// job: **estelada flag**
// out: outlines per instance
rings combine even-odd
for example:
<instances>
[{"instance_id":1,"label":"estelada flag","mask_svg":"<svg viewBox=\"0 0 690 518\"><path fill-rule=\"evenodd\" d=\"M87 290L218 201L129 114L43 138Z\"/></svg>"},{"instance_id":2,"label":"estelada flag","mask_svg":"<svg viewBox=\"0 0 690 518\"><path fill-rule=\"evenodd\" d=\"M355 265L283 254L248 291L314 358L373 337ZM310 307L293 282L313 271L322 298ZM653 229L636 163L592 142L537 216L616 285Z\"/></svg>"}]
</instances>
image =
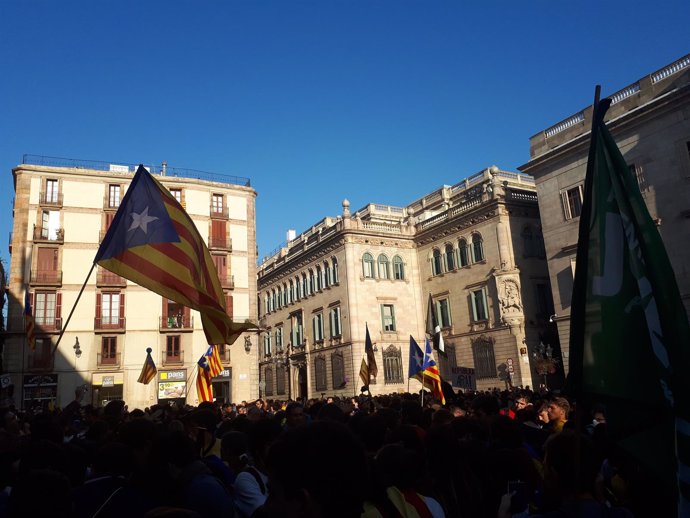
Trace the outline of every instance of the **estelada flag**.
<instances>
[{"instance_id":1,"label":"estelada flag","mask_svg":"<svg viewBox=\"0 0 690 518\"><path fill-rule=\"evenodd\" d=\"M220 374L222 370L222 364L217 345L211 345L197 362L198 369L196 386L200 402L213 401L212 379Z\"/></svg>"},{"instance_id":2,"label":"estelada flag","mask_svg":"<svg viewBox=\"0 0 690 518\"><path fill-rule=\"evenodd\" d=\"M220 343L232 344L242 332L256 326L248 323L234 323L226 312L224 294L210 254L191 218L169 191L140 165L105 237L94 260L97 264L162 296L196 310L200 312L204 331L209 344Z\"/></svg>"},{"instance_id":3,"label":"estelada flag","mask_svg":"<svg viewBox=\"0 0 690 518\"><path fill-rule=\"evenodd\" d=\"M151 355L152 349L150 348L146 348L147 355L139 377L137 381L143 384L147 384L155 377L157 373L157 369L155 364Z\"/></svg>"}]
</instances>

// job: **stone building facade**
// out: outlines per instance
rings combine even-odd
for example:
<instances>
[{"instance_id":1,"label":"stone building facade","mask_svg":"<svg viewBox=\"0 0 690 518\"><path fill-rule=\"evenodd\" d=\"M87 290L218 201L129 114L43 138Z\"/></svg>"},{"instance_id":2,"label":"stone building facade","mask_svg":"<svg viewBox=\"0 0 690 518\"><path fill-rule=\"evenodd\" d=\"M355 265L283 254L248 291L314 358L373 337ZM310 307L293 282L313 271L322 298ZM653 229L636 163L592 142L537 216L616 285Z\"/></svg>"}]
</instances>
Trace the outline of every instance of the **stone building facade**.
<instances>
[{"instance_id":1,"label":"stone building facade","mask_svg":"<svg viewBox=\"0 0 690 518\"><path fill-rule=\"evenodd\" d=\"M606 116L607 125L627 163L638 181L638 185L651 215L656 221L672 265L686 309L690 315L690 182L690 54L610 95L612 105ZM577 243L592 116L592 105L530 138L530 161L519 169L535 177L539 202L558 329L566 363L570 329L570 310Z\"/></svg>"},{"instance_id":2,"label":"stone building facade","mask_svg":"<svg viewBox=\"0 0 690 518\"><path fill-rule=\"evenodd\" d=\"M419 389L419 385L408 380L409 344L410 335L423 347L428 301L430 295L443 328L447 355L438 359L444 378L459 387L461 367L474 368L477 389L508 385L533 385L541 382L529 355L542 343L553 339L548 320L553 311L533 180L528 176L489 168L455 185L440 188L405 207L370 204L353 213L346 199L340 216L326 218L298 236L293 237L260 265L258 273L259 310L261 333L260 369L262 394L267 397L318 397L323 394L358 395L362 383L358 375L364 353L365 333L369 329L379 372L370 390L375 394Z\"/></svg>"},{"instance_id":3,"label":"stone building facade","mask_svg":"<svg viewBox=\"0 0 690 518\"><path fill-rule=\"evenodd\" d=\"M15 192L13 231L10 244L8 328L3 355L4 377L9 377L15 389L14 397L18 406L51 400L62 406L72 401L75 387L84 384L91 388L86 397L99 406L111 399L124 398L133 409L166 400L196 404L198 400L195 385L196 363L207 347L199 314L96 266L56 351L52 351L91 266L97 250L132 179L134 167L95 162L55 161L41 157L25 157L25 162L13 169ZM188 212L209 247L225 293L227 309L235 321L256 320L256 267L255 192L246 179L164 167L151 169ZM256 335L242 336L232 347L225 346L222 355L225 371L213 381L217 398L231 400L256 398L258 384ZM27 347L24 325L24 300L27 289L34 316L37 342L34 351ZM149 346L158 369L157 378L146 386L137 382Z\"/></svg>"}]
</instances>

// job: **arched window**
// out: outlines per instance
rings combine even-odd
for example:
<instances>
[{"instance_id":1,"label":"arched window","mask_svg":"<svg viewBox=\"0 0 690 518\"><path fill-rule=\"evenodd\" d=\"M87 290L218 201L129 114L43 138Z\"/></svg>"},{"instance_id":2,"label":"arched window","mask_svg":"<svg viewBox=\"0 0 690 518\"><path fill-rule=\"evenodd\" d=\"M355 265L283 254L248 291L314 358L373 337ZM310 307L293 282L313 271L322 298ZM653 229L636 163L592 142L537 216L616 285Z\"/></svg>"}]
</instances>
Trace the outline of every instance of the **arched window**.
<instances>
[{"instance_id":1,"label":"arched window","mask_svg":"<svg viewBox=\"0 0 690 518\"><path fill-rule=\"evenodd\" d=\"M434 248L433 252L432 263L432 275L438 275L442 273L442 259L440 250Z\"/></svg>"},{"instance_id":2,"label":"arched window","mask_svg":"<svg viewBox=\"0 0 690 518\"><path fill-rule=\"evenodd\" d=\"M459 260L459 266L464 267L469 265L469 252L467 242L464 238L459 240L458 256Z\"/></svg>"},{"instance_id":3,"label":"arched window","mask_svg":"<svg viewBox=\"0 0 690 518\"><path fill-rule=\"evenodd\" d=\"M393 272L395 280L404 280L405 276L404 271L404 265L403 261L401 257L396 255L393 259L392 264L393 262Z\"/></svg>"},{"instance_id":4,"label":"arched window","mask_svg":"<svg viewBox=\"0 0 690 518\"><path fill-rule=\"evenodd\" d=\"M390 346L383 351L384 377L384 383L402 383L403 381L402 363L401 350L391 344Z\"/></svg>"},{"instance_id":5,"label":"arched window","mask_svg":"<svg viewBox=\"0 0 690 518\"><path fill-rule=\"evenodd\" d=\"M325 356L320 356L315 359L314 363L315 377L315 390L318 392L323 392L327 390L326 362Z\"/></svg>"},{"instance_id":6,"label":"arched window","mask_svg":"<svg viewBox=\"0 0 690 518\"><path fill-rule=\"evenodd\" d=\"M330 265L328 261L324 261L323 265L324 277L324 287L328 287L332 285L332 271L330 267Z\"/></svg>"},{"instance_id":7,"label":"arched window","mask_svg":"<svg viewBox=\"0 0 690 518\"><path fill-rule=\"evenodd\" d=\"M315 291L321 291L323 287L322 284L322 271L320 266L316 266L315 283Z\"/></svg>"},{"instance_id":8,"label":"arched window","mask_svg":"<svg viewBox=\"0 0 690 518\"><path fill-rule=\"evenodd\" d=\"M340 352L336 352L331 355L332 373L332 386L334 390L344 389L346 385L345 377L344 364L343 354Z\"/></svg>"},{"instance_id":9,"label":"arched window","mask_svg":"<svg viewBox=\"0 0 690 518\"><path fill-rule=\"evenodd\" d=\"M265 372L264 378L265 384L265 396L273 396L273 373L271 367L266 367Z\"/></svg>"},{"instance_id":10,"label":"arched window","mask_svg":"<svg viewBox=\"0 0 690 518\"><path fill-rule=\"evenodd\" d=\"M272 291L271 289L271 295L269 299L270 305L270 311L274 311L276 308L276 293L274 288Z\"/></svg>"},{"instance_id":11,"label":"arched window","mask_svg":"<svg viewBox=\"0 0 690 518\"><path fill-rule=\"evenodd\" d=\"M449 243L445 248L445 255L446 265L447 271L451 271L455 270L455 252L453 246Z\"/></svg>"},{"instance_id":12,"label":"arched window","mask_svg":"<svg viewBox=\"0 0 690 518\"><path fill-rule=\"evenodd\" d=\"M294 278L295 286L295 300L300 300L302 297L302 285L299 276L298 276Z\"/></svg>"},{"instance_id":13,"label":"arched window","mask_svg":"<svg viewBox=\"0 0 690 518\"><path fill-rule=\"evenodd\" d=\"M473 262L479 262L484 260L483 241L481 235L476 232L472 237L472 244Z\"/></svg>"},{"instance_id":14,"label":"arched window","mask_svg":"<svg viewBox=\"0 0 690 518\"><path fill-rule=\"evenodd\" d=\"M288 303L292 303L294 300L294 288L295 290L294 284L292 280L290 280L289 284L288 299Z\"/></svg>"},{"instance_id":15,"label":"arched window","mask_svg":"<svg viewBox=\"0 0 690 518\"><path fill-rule=\"evenodd\" d=\"M524 257L531 257L535 256L535 244L533 238L533 233L531 227L525 227L522 232L522 236L524 249Z\"/></svg>"},{"instance_id":16,"label":"arched window","mask_svg":"<svg viewBox=\"0 0 690 518\"><path fill-rule=\"evenodd\" d=\"M308 282L309 288L309 294L310 294L314 293L315 289L315 283L314 272L310 268L309 273L309 284Z\"/></svg>"},{"instance_id":17,"label":"arched window","mask_svg":"<svg viewBox=\"0 0 690 518\"><path fill-rule=\"evenodd\" d=\"M374 278L374 263L373 256L368 252L363 255L362 261L363 263L363 274L364 278Z\"/></svg>"},{"instance_id":18,"label":"arched window","mask_svg":"<svg viewBox=\"0 0 690 518\"><path fill-rule=\"evenodd\" d=\"M305 297L309 295L309 290L308 279L306 273L302 273L302 288L303 296Z\"/></svg>"},{"instance_id":19,"label":"arched window","mask_svg":"<svg viewBox=\"0 0 690 518\"><path fill-rule=\"evenodd\" d=\"M333 257L332 260L332 275L334 285L339 283L338 264L337 258Z\"/></svg>"},{"instance_id":20,"label":"arched window","mask_svg":"<svg viewBox=\"0 0 690 518\"><path fill-rule=\"evenodd\" d=\"M381 253L378 258L378 278L383 279L389 279L389 262L387 256Z\"/></svg>"}]
</instances>

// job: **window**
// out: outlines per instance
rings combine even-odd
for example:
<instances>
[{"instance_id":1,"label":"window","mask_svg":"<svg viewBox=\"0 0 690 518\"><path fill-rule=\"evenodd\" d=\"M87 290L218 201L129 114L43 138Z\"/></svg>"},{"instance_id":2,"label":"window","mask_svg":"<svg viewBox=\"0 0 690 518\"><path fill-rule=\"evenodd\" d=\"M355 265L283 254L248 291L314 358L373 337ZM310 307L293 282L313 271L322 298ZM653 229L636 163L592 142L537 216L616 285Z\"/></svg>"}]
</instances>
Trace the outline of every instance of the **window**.
<instances>
[{"instance_id":1,"label":"window","mask_svg":"<svg viewBox=\"0 0 690 518\"><path fill-rule=\"evenodd\" d=\"M338 284L339 283L339 279L338 264L337 258L333 257L332 260L332 279L334 284Z\"/></svg>"},{"instance_id":2,"label":"window","mask_svg":"<svg viewBox=\"0 0 690 518\"><path fill-rule=\"evenodd\" d=\"M434 248L432 259L432 275L440 275L442 272L442 259L440 250Z\"/></svg>"},{"instance_id":3,"label":"window","mask_svg":"<svg viewBox=\"0 0 690 518\"><path fill-rule=\"evenodd\" d=\"M470 294L472 310L472 317L473 321L479 321L488 320L488 305L487 300L486 289L485 287L478 290L473 290Z\"/></svg>"},{"instance_id":4,"label":"window","mask_svg":"<svg viewBox=\"0 0 690 518\"><path fill-rule=\"evenodd\" d=\"M531 257L535 256L535 246L532 229L529 227L525 227L523 230L521 235L523 240L524 250L524 257Z\"/></svg>"},{"instance_id":5,"label":"window","mask_svg":"<svg viewBox=\"0 0 690 518\"><path fill-rule=\"evenodd\" d=\"M333 284L332 279L332 271L327 260L323 264L324 280L324 284L323 282L324 287L328 287L332 285Z\"/></svg>"},{"instance_id":6,"label":"window","mask_svg":"<svg viewBox=\"0 0 690 518\"><path fill-rule=\"evenodd\" d=\"M449 304L449 300L446 298L436 301L436 313L439 319L439 325L443 328L451 326L451 320Z\"/></svg>"},{"instance_id":7,"label":"window","mask_svg":"<svg viewBox=\"0 0 690 518\"><path fill-rule=\"evenodd\" d=\"M455 270L455 253L454 249L452 245L449 244L445 246L445 265L447 271L451 271Z\"/></svg>"},{"instance_id":8,"label":"window","mask_svg":"<svg viewBox=\"0 0 690 518\"><path fill-rule=\"evenodd\" d=\"M35 341L35 350L31 352L29 358L30 364L30 368L43 369L47 369L52 368L52 342L50 338L46 337L43 338L37 337ZM24 391L28 391L26 387Z\"/></svg>"},{"instance_id":9,"label":"window","mask_svg":"<svg viewBox=\"0 0 690 518\"><path fill-rule=\"evenodd\" d=\"M57 179L46 179L46 185L45 202L49 204L53 204L58 203L58 188L59 184Z\"/></svg>"},{"instance_id":10,"label":"window","mask_svg":"<svg viewBox=\"0 0 690 518\"><path fill-rule=\"evenodd\" d=\"M265 385L264 396L273 396L273 373L271 367L266 367L264 377Z\"/></svg>"},{"instance_id":11,"label":"window","mask_svg":"<svg viewBox=\"0 0 690 518\"><path fill-rule=\"evenodd\" d=\"M109 364L116 365L117 363L117 337L102 337L101 352L101 357L100 364L111 365Z\"/></svg>"},{"instance_id":12,"label":"window","mask_svg":"<svg viewBox=\"0 0 690 518\"><path fill-rule=\"evenodd\" d=\"M57 327L58 313L58 304L59 294L55 292L36 292L34 298L35 298L33 310L34 314L34 321L36 325L46 328L53 328Z\"/></svg>"},{"instance_id":13,"label":"window","mask_svg":"<svg viewBox=\"0 0 690 518\"><path fill-rule=\"evenodd\" d=\"M331 338L340 337L342 333L341 326L341 322L340 307L335 307L330 310L330 334Z\"/></svg>"},{"instance_id":14,"label":"window","mask_svg":"<svg viewBox=\"0 0 690 518\"><path fill-rule=\"evenodd\" d=\"M316 291L315 278L313 270L309 269L309 293L311 294L315 292Z\"/></svg>"},{"instance_id":15,"label":"window","mask_svg":"<svg viewBox=\"0 0 690 518\"><path fill-rule=\"evenodd\" d=\"M270 331L263 335L264 341L264 356L270 356L272 353L272 344L271 335Z\"/></svg>"},{"instance_id":16,"label":"window","mask_svg":"<svg viewBox=\"0 0 690 518\"><path fill-rule=\"evenodd\" d=\"M300 300L303 296L303 287L302 282L301 282L299 277L295 277L296 295L296 300Z\"/></svg>"},{"instance_id":17,"label":"window","mask_svg":"<svg viewBox=\"0 0 690 518\"><path fill-rule=\"evenodd\" d=\"M55 241L61 240L61 236L62 230L60 226L60 211L50 210L43 210L41 216L40 236L36 235L34 239L38 238L46 240Z\"/></svg>"},{"instance_id":18,"label":"window","mask_svg":"<svg viewBox=\"0 0 690 518\"><path fill-rule=\"evenodd\" d=\"M322 312L317 314L312 317L313 331L314 342L323 342L324 338L323 321L323 316Z\"/></svg>"},{"instance_id":19,"label":"window","mask_svg":"<svg viewBox=\"0 0 690 518\"><path fill-rule=\"evenodd\" d=\"M383 279L389 279L389 262L387 256L381 253L378 258L378 278Z\"/></svg>"},{"instance_id":20,"label":"window","mask_svg":"<svg viewBox=\"0 0 690 518\"><path fill-rule=\"evenodd\" d=\"M214 214L223 214L224 205L223 194L212 194L211 207L211 212Z\"/></svg>"},{"instance_id":21,"label":"window","mask_svg":"<svg viewBox=\"0 0 690 518\"><path fill-rule=\"evenodd\" d=\"M344 360L342 352L336 352L331 355L332 379L332 386L334 390L344 389L346 385L345 377Z\"/></svg>"},{"instance_id":22,"label":"window","mask_svg":"<svg viewBox=\"0 0 690 518\"><path fill-rule=\"evenodd\" d=\"M582 208L583 194L583 188L581 184L577 186L569 189L561 193L564 212L565 219L569 220L580 216Z\"/></svg>"},{"instance_id":23,"label":"window","mask_svg":"<svg viewBox=\"0 0 690 518\"><path fill-rule=\"evenodd\" d=\"M105 292L97 295L97 312L102 328L107 328L120 327L124 311L124 294L117 292ZM100 312L98 307L100 304Z\"/></svg>"},{"instance_id":24,"label":"window","mask_svg":"<svg viewBox=\"0 0 690 518\"><path fill-rule=\"evenodd\" d=\"M476 232L472 237L472 248L473 262L479 262L484 260L483 243L481 235Z\"/></svg>"},{"instance_id":25,"label":"window","mask_svg":"<svg viewBox=\"0 0 690 518\"><path fill-rule=\"evenodd\" d=\"M496 366L494 350L494 339L483 335L472 341L472 350L474 361L475 373L476 379L495 378L496 376Z\"/></svg>"},{"instance_id":26,"label":"window","mask_svg":"<svg viewBox=\"0 0 690 518\"><path fill-rule=\"evenodd\" d=\"M363 255L362 262L363 260L363 274L364 278L374 278L374 263L373 256L368 252Z\"/></svg>"},{"instance_id":27,"label":"window","mask_svg":"<svg viewBox=\"0 0 690 518\"><path fill-rule=\"evenodd\" d=\"M382 323L382 327L384 332L395 332L396 330L394 307L392 304L381 304Z\"/></svg>"},{"instance_id":28,"label":"window","mask_svg":"<svg viewBox=\"0 0 690 518\"><path fill-rule=\"evenodd\" d=\"M180 342L180 335L168 335L166 338L166 348L165 353L166 357L166 361L171 362L178 362L182 360L182 354Z\"/></svg>"},{"instance_id":29,"label":"window","mask_svg":"<svg viewBox=\"0 0 690 518\"><path fill-rule=\"evenodd\" d=\"M536 317L545 320L550 316L554 314L554 310L549 287L546 283L538 283L535 285L538 313Z\"/></svg>"},{"instance_id":30,"label":"window","mask_svg":"<svg viewBox=\"0 0 690 518\"><path fill-rule=\"evenodd\" d=\"M120 204L121 190L121 185L115 185L111 184L108 188L108 208L118 208Z\"/></svg>"},{"instance_id":31,"label":"window","mask_svg":"<svg viewBox=\"0 0 690 518\"><path fill-rule=\"evenodd\" d=\"M294 284L292 280L290 280L289 285L289 289L287 292L287 300L288 304L292 303L294 301L295 289Z\"/></svg>"},{"instance_id":32,"label":"window","mask_svg":"<svg viewBox=\"0 0 690 518\"><path fill-rule=\"evenodd\" d=\"M181 304L163 297L162 300L162 313L163 317L161 323L161 327L166 329L183 328L187 328L191 327L190 309Z\"/></svg>"},{"instance_id":33,"label":"window","mask_svg":"<svg viewBox=\"0 0 690 518\"><path fill-rule=\"evenodd\" d=\"M636 178L639 189L641 193L648 190L649 186L647 182L644 170L641 166L634 164L630 164L628 167L634 178Z\"/></svg>"},{"instance_id":34,"label":"window","mask_svg":"<svg viewBox=\"0 0 690 518\"><path fill-rule=\"evenodd\" d=\"M279 352L283 351L284 346L283 341L283 329L282 325L275 329L275 342L276 350Z\"/></svg>"},{"instance_id":35,"label":"window","mask_svg":"<svg viewBox=\"0 0 690 518\"><path fill-rule=\"evenodd\" d=\"M542 258L546 258L546 253L543 235L539 229L535 233L535 249L537 257Z\"/></svg>"},{"instance_id":36,"label":"window","mask_svg":"<svg viewBox=\"0 0 690 518\"><path fill-rule=\"evenodd\" d=\"M309 288L309 283L307 277L307 276L304 272L302 275L303 293L303 294L306 298L310 293Z\"/></svg>"},{"instance_id":37,"label":"window","mask_svg":"<svg viewBox=\"0 0 690 518\"><path fill-rule=\"evenodd\" d=\"M290 292L288 288L288 287L287 283L283 284L283 289L282 293L283 297L283 306L286 306L289 302Z\"/></svg>"},{"instance_id":38,"label":"window","mask_svg":"<svg viewBox=\"0 0 690 518\"><path fill-rule=\"evenodd\" d=\"M384 377L384 383L402 383L403 381L402 361L401 350L391 344L390 346L383 351Z\"/></svg>"},{"instance_id":39,"label":"window","mask_svg":"<svg viewBox=\"0 0 690 518\"><path fill-rule=\"evenodd\" d=\"M169 189L170 194L178 201L178 203L182 204L182 190L178 188L173 188Z\"/></svg>"},{"instance_id":40,"label":"window","mask_svg":"<svg viewBox=\"0 0 690 518\"><path fill-rule=\"evenodd\" d=\"M465 239L460 239L459 242L458 254L459 258L459 266L464 267L469 265L469 254L467 242Z\"/></svg>"},{"instance_id":41,"label":"window","mask_svg":"<svg viewBox=\"0 0 690 518\"><path fill-rule=\"evenodd\" d=\"M316 266L315 283L315 291L321 291L323 287L322 282L322 271L320 266Z\"/></svg>"},{"instance_id":42,"label":"window","mask_svg":"<svg viewBox=\"0 0 690 518\"><path fill-rule=\"evenodd\" d=\"M302 313L300 312L293 315L291 319L292 328L291 331L291 339L293 347L298 347L302 346L304 341L303 336L303 320Z\"/></svg>"},{"instance_id":43,"label":"window","mask_svg":"<svg viewBox=\"0 0 690 518\"><path fill-rule=\"evenodd\" d=\"M286 391L286 376L285 367L279 364L276 368L276 395L285 395Z\"/></svg>"},{"instance_id":44,"label":"window","mask_svg":"<svg viewBox=\"0 0 690 518\"><path fill-rule=\"evenodd\" d=\"M211 257L216 269L221 285L225 285L227 280L227 255L223 254L212 254Z\"/></svg>"},{"instance_id":45,"label":"window","mask_svg":"<svg viewBox=\"0 0 690 518\"><path fill-rule=\"evenodd\" d=\"M325 357L317 357L314 362L315 376L315 388L317 392L322 392L327 390L326 362Z\"/></svg>"},{"instance_id":46,"label":"window","mask_svg":"<svg viewBox=\"0 0 690 518\"><path fill-rule=\"evenodd\" d=\"M269 312L269 298L268 294L264 294L264 303L265 311L264 311L267 315Z\"/></svg>"},{"instance_id":47,"label":"window","mask_svg":"<svg viewBox=\"0 0 690 518\"><path fill-rule=\"evenodd\" d=\"M393 274L395 280L404 280L405 278L404 269L404 265L403 261L401 257L397 255L393 257L392 265L393 263Z\"/></svg>"}]
</instances>

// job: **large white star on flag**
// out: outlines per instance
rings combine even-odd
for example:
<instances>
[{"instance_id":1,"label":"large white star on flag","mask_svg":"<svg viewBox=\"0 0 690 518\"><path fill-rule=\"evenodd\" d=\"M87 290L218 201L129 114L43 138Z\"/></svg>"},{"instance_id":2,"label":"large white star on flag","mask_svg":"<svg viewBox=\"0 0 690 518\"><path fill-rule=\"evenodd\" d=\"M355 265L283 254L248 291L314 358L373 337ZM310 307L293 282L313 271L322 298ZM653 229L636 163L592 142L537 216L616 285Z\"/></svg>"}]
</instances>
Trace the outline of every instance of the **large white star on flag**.
<instances>
[{"instance_id":1,"label":"large white star on flag","mask_svg":"<svg viewBox=\"0 0 690 518\"><path fill-rule=\"evenodd\" d=\"M148 215L148 205L142 212L138 214L133 212L131 214L133 220L131 225L128 231L136 230L137 228L141 228L146 235L147 231L147 225L151 222L160 218Z\"/></svg>"},{"instance_id":2,"label":"large white star on flag","mask_svg":"<svg viewBox=\"0 0 690 518\"><path fill-rule=\"evenodd\" d=\"M420 370L422 366L422 362L423 358L420 351L416 350L418 351L415 351L414 356L416 366L420 368Z\"/></svg>"}]
</instances>

